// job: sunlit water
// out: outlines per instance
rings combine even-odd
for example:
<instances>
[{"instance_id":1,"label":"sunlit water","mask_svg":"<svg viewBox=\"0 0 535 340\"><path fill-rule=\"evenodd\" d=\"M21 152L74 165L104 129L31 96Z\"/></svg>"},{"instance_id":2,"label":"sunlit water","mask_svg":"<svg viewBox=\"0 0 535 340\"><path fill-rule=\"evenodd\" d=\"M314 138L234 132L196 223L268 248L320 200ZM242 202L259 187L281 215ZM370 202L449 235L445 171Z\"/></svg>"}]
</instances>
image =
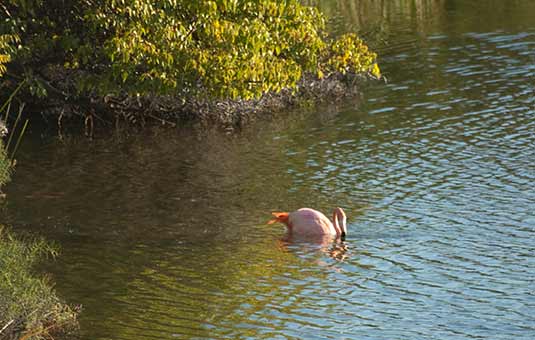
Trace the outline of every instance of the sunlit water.
<instances>
[{"instance_id":1,"label":"sunlit water","mask_svg":"<svg viewBox=\"0 0 535 340\"><path fill-rule=\"evenodd\" d=\"M535 335L535 124L534 95L535 7L531 1L510 1L501 16L484 1L439 1L422 15L391 7L385 20L388 45L381 47L381 64L389 82L367 86L360 101L328 106L250 128L236 136L155 130L129 137L122 134L90 142L82 138L58 139L34 136L26 140L13 181L6 189L8 200L1 212L16 230L36 231L61 245L62 255L45 269L53 274L59 294L73 304L82 304L81 329L82 339L264 338L269 339L533 339ZM328 212L341 205L349 215L348 239L344 242L287 239L282 226L265 226L271 210L292 210L306 205Z\"/></svg>"}]
</instances>

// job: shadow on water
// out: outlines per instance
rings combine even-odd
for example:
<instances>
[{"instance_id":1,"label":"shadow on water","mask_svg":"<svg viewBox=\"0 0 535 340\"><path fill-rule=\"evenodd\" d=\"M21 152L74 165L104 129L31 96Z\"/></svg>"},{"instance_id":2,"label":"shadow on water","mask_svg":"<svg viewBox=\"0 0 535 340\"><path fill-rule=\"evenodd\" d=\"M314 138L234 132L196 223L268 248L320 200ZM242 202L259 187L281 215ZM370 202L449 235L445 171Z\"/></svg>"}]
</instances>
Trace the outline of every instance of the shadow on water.
<instances>
[{"instance_id":1,"label":"shadow on water","mask_svg":"<svg viewBox=\"0 0 535 340\"><path fill-rule=\"evenodd\" d=\"M375 26L386 44L380 44L381 65L390 82L365 86L361 100L290 115L285 119L251 127L239 135L153 129L137 135L119 135L88 141L82 138L55 139L35 133L26 138L12 182L5 190L9 198L0 212L15 228L34 230L61 244L63 254L46 269L53 273L59 294L85 307L81 318L83 339L214 338L457 339L462 338L531 339L534 332L532 281L534 240L535 124L534 91L535 5L534 1L321 1L320 6L342 19L332 21L340 28ZM265 226L271 211L290 211L305 206L327 211L341 205L348 215L348 237L345 241L288 239L282 226Z\"/></svg>"}]
</instances>

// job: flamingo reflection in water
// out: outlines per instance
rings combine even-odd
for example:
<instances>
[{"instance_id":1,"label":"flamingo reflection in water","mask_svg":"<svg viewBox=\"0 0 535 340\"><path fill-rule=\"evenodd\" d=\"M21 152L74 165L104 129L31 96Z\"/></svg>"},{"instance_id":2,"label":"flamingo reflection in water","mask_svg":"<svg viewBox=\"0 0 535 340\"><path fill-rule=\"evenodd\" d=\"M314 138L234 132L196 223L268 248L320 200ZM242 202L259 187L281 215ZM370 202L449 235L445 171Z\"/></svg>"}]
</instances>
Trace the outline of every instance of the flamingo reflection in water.
<instances>
[{"instance_id":1,"label":"flamingo reflection in water","mask_svg":"<svg viewBox=\"0 0 535 340\"><path fill-rule=\"evenodd\" d=\"M278 245L280 250L286 252L293 252L296 250L302 254L311 254L320 252L338 262L344 262L349 256L350 250L347 243L338 239L334 239L331 235L311 236L298 236L287 234L285 236L278 240ZM322 265L327 264L322 261L321 262Z\"/></svg>"}]
</instances>

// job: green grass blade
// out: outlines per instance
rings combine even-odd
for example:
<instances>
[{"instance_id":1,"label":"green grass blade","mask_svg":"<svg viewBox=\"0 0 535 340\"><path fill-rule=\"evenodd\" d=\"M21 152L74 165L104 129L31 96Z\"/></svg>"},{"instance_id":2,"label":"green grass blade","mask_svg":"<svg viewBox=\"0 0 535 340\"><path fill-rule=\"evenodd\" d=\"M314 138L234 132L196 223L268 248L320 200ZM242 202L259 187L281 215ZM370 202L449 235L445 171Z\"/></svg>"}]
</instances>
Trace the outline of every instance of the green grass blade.
<instances>
[{"instance_id":1,"label":"green grass blade","mask_svg":"<svg viewBox=\"0 0 535 340\"><path fill-rule=\"evenodd\" d=\"M15 90L9 97L5 103L4 103L0 109L0 112L2 112L8 104L10 104L13 98L16 94L22 87L25 84L26 80L23 80ZM7 113L8 112L7 110L5 117L4 116L4 121L7 121Z\"/></svg>"},{"instance_id":2,"label":"green grass blade","mask_svg":"<svg viewBox=\"0 0 535 340\"><path fill-rule=\"evenodd\" d=\"M14 124L12 128L12 132L11 132L5 149L8 150L10 146L14 135L22 114L25 105L23 102L19 108L19 112L16 119Z\"/></svg>"},{"instance_id":3,"label":"green grass blade","mask_svg":"<svg viewBox=\"0 0 535 340\"><path fill-rule=\"evenodd\" d=\"M17 142L11 156L10 160L11 164L13 164L15 157L15 155L17 151L28 124L29 120L27 119L24 124L22 129L18 137Z\"/></svg>"}]
</instances>

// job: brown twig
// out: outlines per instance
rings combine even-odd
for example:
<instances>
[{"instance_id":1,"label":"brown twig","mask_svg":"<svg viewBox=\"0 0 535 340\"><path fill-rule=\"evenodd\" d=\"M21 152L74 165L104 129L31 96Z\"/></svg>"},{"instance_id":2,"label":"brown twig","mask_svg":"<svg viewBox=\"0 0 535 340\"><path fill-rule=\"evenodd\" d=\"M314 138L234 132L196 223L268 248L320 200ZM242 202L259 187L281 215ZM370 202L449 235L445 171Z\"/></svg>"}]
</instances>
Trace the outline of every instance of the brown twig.
<instances>
[{"instance_id":1,"label":"brown twig","mask_svg":"<svg viewBox=\"0 0 535 340\"><path fill-rule=\"evenodd\" d=\"M4 325L2 329L0 329L0 335L13 323L16 321L13 319L11 320L5 325Z\"/></svg>"}]
</instances>

